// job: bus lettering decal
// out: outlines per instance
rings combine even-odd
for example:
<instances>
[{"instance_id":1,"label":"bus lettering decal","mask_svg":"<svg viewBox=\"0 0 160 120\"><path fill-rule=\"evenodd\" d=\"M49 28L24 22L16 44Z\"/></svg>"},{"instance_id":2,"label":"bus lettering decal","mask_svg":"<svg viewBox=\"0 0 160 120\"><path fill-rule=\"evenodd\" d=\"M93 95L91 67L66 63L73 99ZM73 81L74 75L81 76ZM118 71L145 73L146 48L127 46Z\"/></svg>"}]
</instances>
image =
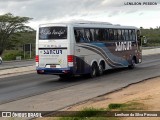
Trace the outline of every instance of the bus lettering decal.
<instances>
[{"instance_id":1,"label":"bus lettering decal","mask_svg":"<svg viewBox=\"0 0 160 120\"><path fill-rule=\"evenodd\" d=\"M132 42L130 41L127 41L123 42L115 42L116 47L115 51L121 51L132 50Z\"/></svg>"},{"instance_id":2,"label":"bus lettering decal","mask_svg":"<svg viewBox=\"0 0 160 120\"><path fill-rule=\"evenodd\" d=\"M51 35L51 31L47 28L43 28L45 29L40 30L40 34L45 35Z\"/></svg>"},{"instance_id":3,"label":"bus lettering decal","mask_svg":"<svg viewBox=\"0 0 160 120\"><path fill-rule=\"evenodd\" d=\"M64 34L65 34L66 31L61 29L59 31L55 29L52 30L54 31L50 31L50 29L48 28L42 28L44 29L40 30L40 34L43 35L52 35L52 34L60 36Z\"/></svg>"},{"instance_id":4,"label":"bus lettering decal","mask_svg":"<svg viewBox=\"0 0 160 120\"><path fill-rule=\"evenodd\" d=\"M62 30L56 31L55 28L52 32L52 34L60 36L64 34L65 34L66 31L61 29Z\"/></svg>"},{"instance_id":5,"label":"bus lettering decal","mask_svg":"<svg viewBox=\"0 0 160 120\"><path fill-rule=\"evenodd\" d=\"M62 50L44 50L44 54L62 54Z\"/></svg>"}]
</instances>

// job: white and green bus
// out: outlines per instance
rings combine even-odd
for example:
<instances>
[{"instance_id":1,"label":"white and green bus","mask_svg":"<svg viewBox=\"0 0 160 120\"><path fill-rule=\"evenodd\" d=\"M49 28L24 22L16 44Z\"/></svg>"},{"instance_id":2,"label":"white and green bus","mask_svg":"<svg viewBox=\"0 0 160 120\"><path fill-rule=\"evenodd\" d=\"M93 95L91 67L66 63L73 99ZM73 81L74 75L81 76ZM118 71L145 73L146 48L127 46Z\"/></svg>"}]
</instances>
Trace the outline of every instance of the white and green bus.
<instances>
[{"instance_id":1,"label":"white and green bus","mask_svg":"<svg viewBox=\"0 0 160 120\"><path fill-rule=\"evenodd\" d=\"M140 30L137 28L132 26L128 26L114 25L110 23L104 22L80 21L70 21L72 22L61 23L41 24L37 30L36 43L36 69L38 74L51 74L58 75L62 78L66 78L75 75L82 75L87 74L91 77L96 77L94 76L102 75L105 70L124 67L134 68L134 66L142 61L141 41Z\"/></svg>"}]
</instances>

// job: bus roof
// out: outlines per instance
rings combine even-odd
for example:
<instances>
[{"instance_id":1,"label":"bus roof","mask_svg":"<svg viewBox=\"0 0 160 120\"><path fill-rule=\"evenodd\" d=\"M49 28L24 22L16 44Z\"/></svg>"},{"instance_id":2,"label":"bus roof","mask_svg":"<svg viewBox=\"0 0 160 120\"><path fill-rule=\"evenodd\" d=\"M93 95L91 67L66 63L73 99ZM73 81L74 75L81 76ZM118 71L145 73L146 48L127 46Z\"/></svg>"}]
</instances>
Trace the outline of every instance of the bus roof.
<instances>
[{"instance_id":1,"label":"bus roof","mask_svg":"<svg viewBox=\"0 0 160 120\"><path fill-rule=\"evenodd\" d=\"M66 26L70 25L68 26L81 27L87 27L85 28L90 27L94 27L105 28L103 27L108 28L124 28L128 29L126 28L133 29L139 29L137 27L133 26L123 26L119 24L112 24L108 22L104 22L92 21L86 21L82 20L84 21L78 20L73 20L75 21L60 22L54 23L40 24L39 27L50 26Z\"/></svg>"}]
</instances>

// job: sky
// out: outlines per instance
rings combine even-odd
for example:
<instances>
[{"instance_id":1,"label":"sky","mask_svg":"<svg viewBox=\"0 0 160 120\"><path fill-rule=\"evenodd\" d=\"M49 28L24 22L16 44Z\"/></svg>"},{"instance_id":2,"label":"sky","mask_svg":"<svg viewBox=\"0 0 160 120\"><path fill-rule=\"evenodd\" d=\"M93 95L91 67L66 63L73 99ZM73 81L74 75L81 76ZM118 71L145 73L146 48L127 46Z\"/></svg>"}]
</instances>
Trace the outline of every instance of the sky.
<instances>
[{"instance_id":1,"label":"sky","mask_svg":"<svg viewBox=\"0 0 160 120\"><path fill-rule=\"evenodd\" d=\"M96 21L109 22L113 24L117 24L133 26L147 28L151 28L149 27L155 28L159 26L160 26L160 0L0 0L0 15L2 15L6 13L11 13L16 16L23 16L33 18L27 25L31 26L32 28L37 29L37 28L39 24L50 23L65 21L74 20L83 20ZM131 5L128 4L133 4Z\"/></svg>"}]
</instances>

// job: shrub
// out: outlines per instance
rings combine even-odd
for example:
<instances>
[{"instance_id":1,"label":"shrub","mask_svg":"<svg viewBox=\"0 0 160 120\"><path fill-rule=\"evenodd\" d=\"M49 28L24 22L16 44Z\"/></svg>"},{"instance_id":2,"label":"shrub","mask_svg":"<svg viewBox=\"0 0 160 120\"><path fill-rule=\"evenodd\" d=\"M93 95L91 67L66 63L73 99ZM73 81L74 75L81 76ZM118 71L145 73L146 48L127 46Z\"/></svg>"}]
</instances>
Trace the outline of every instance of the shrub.
<instances>
[{"instance_id":1,"label":"shrub","mask_svg":"<svg viewBox=\"0 0 160 120\"><path fill-rule=\"evenodd\" d=\"M23 58L23 55L21 51L13 50L8 50L10 51L5 51L4 55L3 56L3 60L8 60L6 61L11 60L16 60L16 56L22 56Z\"/></svg>"}]
</instances>

